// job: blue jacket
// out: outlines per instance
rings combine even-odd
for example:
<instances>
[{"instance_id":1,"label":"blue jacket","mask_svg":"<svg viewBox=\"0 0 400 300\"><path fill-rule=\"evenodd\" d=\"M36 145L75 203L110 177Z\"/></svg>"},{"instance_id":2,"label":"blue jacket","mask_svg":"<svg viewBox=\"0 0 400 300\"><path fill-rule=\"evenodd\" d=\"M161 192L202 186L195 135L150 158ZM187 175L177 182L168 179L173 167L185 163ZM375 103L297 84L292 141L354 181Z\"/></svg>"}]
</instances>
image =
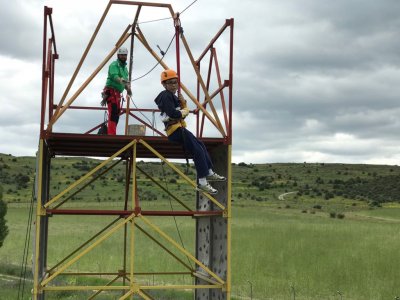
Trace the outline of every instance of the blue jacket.
<instances>
[{"instance_id":1,"label":"blue jacket","mask_svg":"<svg viewBox=\"0 0 400 300\"><path fill-rule=\"evenodd\" d=\"M177 96L167 90L164 90L157 96L155 100L154 100L161 112L163 114L169 117L169 121L163 121L165 126L165 130L168 136L172 134L174 131L180 127L186 127L186 122L182 119L182 115L180 111L180 102Z\"/></svg>"}]
</instances>

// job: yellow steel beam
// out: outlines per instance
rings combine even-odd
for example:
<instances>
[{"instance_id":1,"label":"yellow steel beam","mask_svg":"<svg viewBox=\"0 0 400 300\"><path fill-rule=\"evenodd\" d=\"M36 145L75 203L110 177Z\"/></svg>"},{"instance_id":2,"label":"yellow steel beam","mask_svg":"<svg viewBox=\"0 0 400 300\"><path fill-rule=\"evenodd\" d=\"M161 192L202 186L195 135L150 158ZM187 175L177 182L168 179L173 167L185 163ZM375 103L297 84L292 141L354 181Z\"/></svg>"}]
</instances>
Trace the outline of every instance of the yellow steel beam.
<instances>
[{"instance_id":1,"label":"yellow steel beam","mask_svg":"<svg viewBox=\"0 0 400 300\"><path fill-rule=\"evenodd\" d=\"M92 250L102 242L108 238L115 232L123 226L129 222L135 217L134 214L133 214L128 217L122 222L111 229L105 234L101 237L95 242L79 254L73 258L68 262L62 266L55 272L47 278L41 282L41 286L45 286L47 284L66 269L81 258Z\"/></svg>"},{"instance_id":2,"label":"yellow steel beam","mask_svg":"<svg viewBox=\"0 0 400 300\"><path fill-rule=\"evenodd\" d=\"M134 233L135 221L134 217L131 221L131 225L130 242L130 278L130 282L134 282L134 244Z\"/></svg>"},{"instance_id":3,"label":"yellow steel beam","mask_svg":"<svg viewBox=\"0 0 400 300\"><path fill-rule=\"evenodd\" d=\"M105 275L105 276L110 275L120 275L121 278L121 273L119 272L62 272L64 273L60 273L59 276L75 276L79 275L80 276L84 276Z\"/></svg>"},{"instance_id":4,"label":"yellow steel beam","mask_svg":"<svg viewBox=\"0 0 400 300\"><path fill-rule=\"evenodd\" d=\"M121 297L120 296L119 300L123 300L128 299L128 297L132 296L134 293L134 292L130 290L131 291L129 291Z\"/></svg>"},{"instance_id":5,"label":"yellow steel beam","mask_svg":"<svg viewBox=\"0 0 400 300\"><path fill-rule=\"evenodd\" d=\"M117 222L120 218L119 217L117 218L109 224L105 226L105 227L90 238L89 239L74 250L68 255L61 260L46 272L49 274L52 274L53 270L54 270L60 265L70 258L72 256L83 248L96 238L96 237L100 235ZM68 275L68 273L66 274L64 273L63 275ZM90 274L95 274L93 273L92 273Z\"/></svg>"},{"instance_id":6,"label":"yellow steel beam","mask_svg":"<svg viewBox=\"0 0 400 300\"><path fill-rule=\"evenodd\" d=\"M185 267L189 270L193 272L193 268L187 264L168 249L160 242L158 241L146 231L141 227L137 224L135 224L136 227L148 237L162 248L169 254L173 257ZM156 272L155 274L157 274ZM190 272L189 274L191 274Z\"/></svg>"},{"instance_id":7,"label":"yellow steel beam","mask_svg":"<svg viewBox=\"0 0 400 300\"><path fill-rule=\"evenodd\" d=\"M120 300L129 299L127 298L133 295L138 293L139 289L139 285L131 281L130 288L130 290L125 294L121 297L119 298Z\"/></svg>"},{"instance_id":8,"label":"yellow steel beam","mask_svg":"<svg viewBox=\"0 0 400 300\"><path fill-rule=\"evenodd\" d=\"M137 143L137 142L136 138L134 140L118 151L109 158L96 167L73 183L68 187L50 200L50 201L45 204L44 207L47 208L53 203L59 199L71 190L77 186L104 166L110 161Z\"/></svg>"},{"instance_id":9,"label":"yellow steel beam","mask_svg":"<svg viewBox=\"0 0 400 300\"><path fill-rule=\"evenodd\" d=\"M147 294L140 290L136 292L138 293L137 294L141 296L144 300L153 300L153 298L149 297Z\"/></svg>"},{"instance_id":10,"label":"yellow steel beam","mask_svg":"<svg viewBox=\"0 0 400 300\"><path fill-rule=\"evenodd\" d=\"M143 299L148 300L155 300L155 299L142 290L139 290L138 292L138 296L139 295L143 297Z\"/></svg>"},{"instance_id":11,"label":"yellow steel beam","mask_svg":"<svg viewBox=\"0 0 400 300\"><path fill-rule=\"evenodd\" d=\"M132 183L132 208L136 209L136 166L137 144L135 144L132 151L132 173L131 177ZM132 219L130 229L131 229L130 236L130 282L132 287L133 287L134 281L134 240L135 219ZM122 297L119 299L127 299L127 297Z\"/></svg>"},{"instance_id":12,"label":"yellow steel beam","mask_svg":"<svg viewBox=\"0 0 400 300\"><path fill-rule=\"evenodd\" d=\"M189 90L181 81L180 85L182 89L193 102L197 107L197 108L201 110L210 121L220 132L223 137L227 136L226 135L222 128L219 127L217 122L215 121L211 115L196 98ZM138 31L137 35L135 32L135 34L138 39L143 45L150 53L161 65L164 69L169 69L169 68L150 46L144 36L140 29L138 27Z\"/></svg>"},{"instance_id":13,"label":"yellow steel beam","mask_svg":"<svg viewBox=\"0 0 400 300\"><path fill-rule=\"evenodd\" d=\"M106 286L110 286L112 284L120 278L119 274L118 276L117 276L106 284ZM88 298L88 300L94 299L96 296L100 294L103 290L98 290L98 291L93 294L93 295Z\"/></svg>"},{"instance_id":14,"label":"yellow steel beam","mask_svg":"<svg viewBox=\"0 0 400 300\"><path fill-rule=\"evenodd\" d=\"M93 79L101 70L104 66L110 59L115 53L122 44L129 38L130 34L126 32L130 29L130 24L114 47L106 57L100 64L86 80L82 85L67 102L65 105L61 107L57 114L54 114L49 124L50 129L61 116L65 111L76 99L80 94L89 84Z\"/></svg>"},{"instance_id":15,"label":"yellow steel beam","mask_svg":"<svg viewBox=\"0 0 400 300\"><path fill-rule=\"evenodd\" d=\"M142 144L163 161L177 173L191 185L195 188L197 187L196 183L193 181L176 167L166 159L153 148L151 146L141 139L138 142ZM225 210L225 207L213 197L210 194L202 192L206 197L212 201L212 202L223 210Z\"/></svg>"},{"instance_id":16,"label":"yellow steel beam","mask_svg":"<svg viewBox=\"0 0 400 300\"><path fill-rule=\"evenodd\" d=\"M208 277L198 272L193 272L192 274L193 276L203 280L209 283L214 285L215 283L216 285L216 282Z\"/></svg>"},{"instance_id":17,"label":"yellow steel beam","mask_svg":"<svg viewBox=\"0 0 400 300\"><path fill-rule=\"evenodd\" d=\"M231 291L231 245L232 233L231 229L232 221L231 204L232 200L231 198L232 188L232 166L231 162L232 152L232 145L228 145L228 160L227 162L228 166L228 170L227 179L228 177L227 186L227 239L226 244L227 242L227 262L226 293L227 299L230 299Z\"/></svg>"},{"instance_id":18,"label":"yellow steel beam","mask_svg":"<svg viewBox=\"0 0 400 300\"><path fill-rule=\"evenodd\" d=\"M213 59L215 64L215 68L217 77L218 87L222 87L223 84L222 83L220 72L219 64L218 62L216 49L213 47L211 50L211 55ZM225 128L228 130L229 126L228 123L228 119L227 112L225 104L225 98L222 88L219 92L222 106L224 119L225 124ZM217 95L217 93L210 95L210 99L214 99L212 98Z\"/></svg>"},{"instance_id":19,"label":"yellow steel beam","mask_svg":"<svg viewBox=\"0 0 400 300\"><path fill-rule=\"evenodd\" d=\"M141 172L155 184L168 194L169 196L175 200L185 208L189 211L192 211L192 209L191 209L178 198L174 195L168 190L154 179L152 176L147 173L142 169L138 166L135 167Z\"/></svg>"},{"instance_id":20,"label":"yellow steel beam","mask_svg":"<svg viewBox=\"0 0 400 300\"><path fill-rule=\"evenodd\" d=\"M192 64L192 66L197 76L197 78L202 88L205 95L206 99L209 103L215 119L217 123L218 127L218 130L222 133L225 138L226 134L221 123L215 108L211 99L209 93L200 73L200 72L187 42L183 34L182 33L181 38L181 39L183 43L190 60Z\"/></svg>"},{"instance_id":21,"label":"yellow steel beam","mask_svg":"<svg viewBox=\"0 0 400 300\"><path fill-rule=\"evenodd\" d=\"M185 249L182 247L177 243L157 226L151 223L147 218L142 215L139 215L140 219L141 219L149 226L163 237L180 251L202 268L220 283L223 284L225 283L220 277L213 272L211 270L198 260L190 253Z\"/></svg>"},{"instance_id":22,"label":"yellow steel beam","mask_svg":"<svg viewBox=\"0 0 400 300\"><path fill-rule=\"evenodd\" d=\"M143 290L163 290L163 289L167 290L180 289L178 290L195 289L221 289L222 287L222 285L216 284L214 285L180 285L160 286L140 286L140 289Z\"/></svg>"},{"instance_id":23,"label":"yellow steel beam","mask_svg":"<svg viewBox=\"0 0 400 300\"><path fill-rule=\"evenodd\" d=\"M60 273L59 276L78 276L76 275L82 276L86 276L103 275L107 276L108 275L113 275L117 276L118 275L121 277L127 275L128 273L123 271L117 272L68 272ZM143 276L150 275L191 275L194 273L192 272L174 271L176 272L134 272L134 274L138 276L143 275ZM135 227L139 227L138 226L135 222Z\"/></svg>"},{"instance_id":24,"label":"yellow steel beam","mask_svg":"<svg viewBox=\"0 0 400 300\"><path fill-rule=\"evenodd\" d=\"M129 286L49 286L47 287L42 287L43 291L78 291L91 290L96 291L101 289L102 290L112 291L113 290L129 290L132 288ZM139 286L139 290L172 290L177 289L175 290L196 289L221 289L222 285L175 285L165 286L159 285L161 286Z\"/></svg>"},{"instance_id":25,"label":"yellow steel beam","mask_svg":"<svg viewBox=\"0 0 400 300\"><path fill-rule=\"evenodd\" d=\"M94 32L78 64L71 79L70 80L66 89L64 92L55 112L54 115L57 115L62 106L71 87L75 79L78 74L81 67L90 49L105 18L111 6L111 3L109 3L106 8Z\"/></svg>"},{"instance_id":26,"label":"yellow steel beam","mask_svg":"<svg viewBox=\"0 0 400 300\"><path fill-rule=\"evenodd\" d=\"M101 289L102 290L106 290L110 291L115 290L128 290L131 288L128 286L49 286L47 287L43 287L42 290L45 291L78 291L91 290L96 291Z\"/></svg>"},{"instance_id":27,"label":"yellow steel beam","mask_svg":"<svg viewBox=\"0 0 400 300\"><path fill-rule=\"evenodd\" d=\"M37 175L38 181L37 199L36 216L36 222L35 243L35 247L34 268L35 272L34 273L34 286L33 291L34 299L37 299L38 294L41 293L41 288L39 284L39 261L40 245L41 213L40 213L42 205L42 188L43 166L43 151L44 143L43 139L40 139L39 144L39 148L38 177Z\"/></svg>"},{"instance_id":28,"label":"yellow steel beam","mask_svg":"<svg viewBox=\"0 0 400 300\"><path fill-rule=\"evenodd\" d=\"M83 186L80 188L75 192L70 195L65 199L59 203L55 206L54 205L54 209L58 208L71 198L80 192L103 175L113 168L123 160L121 159L103 171L98 174L94 177L88 182Z\"/></svg>"}]
</instances>

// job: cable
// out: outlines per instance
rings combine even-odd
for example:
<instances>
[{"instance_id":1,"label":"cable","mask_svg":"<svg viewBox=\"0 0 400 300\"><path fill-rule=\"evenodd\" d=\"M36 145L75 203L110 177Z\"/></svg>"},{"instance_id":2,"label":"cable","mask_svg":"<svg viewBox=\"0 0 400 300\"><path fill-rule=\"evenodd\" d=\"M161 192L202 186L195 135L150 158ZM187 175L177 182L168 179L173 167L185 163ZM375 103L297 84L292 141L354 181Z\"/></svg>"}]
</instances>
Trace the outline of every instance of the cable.
<instances>
[{"instance_id":1,"label":"cable","mask_svg":"<svg viewBox=\"0 0 400 300\"><path fill-rule=\"evenodd\" d=\"M140 22L136 23L138 24L142 24L154 22L161 21L165 20L172 19L172 17L168 17L164 18L152 20Z\"/></svg>"},{"instance_id":2,"label":"cable","mask_svg":"<svg viewBox=\"0 0 400 300\"><path fill-rule=\"evenodd\" d=\"M196 0L194 1L190 4L181 12L180 11L180 16L182 14L196 2L198 1Z\"/></svg>"},{"instance_id":3,"label":"cable","mask_svg":"<svg viewBox=\"0 0 400 300\"><path fill-rule=\"evenodd\" d=\"M18 292L17 299L23 299L24 297L24 293L26 277L27 269L27 264L30 242L30 238L32 223L34 197L34 189L36 180L34 178L32 186L32 192L30 206L29 208L27 226L26 230L24 247L23 256L22 260L18 286Z\"/></svg>"},{"instance_id":4,"label":"cable","mask_svg":"<svg viewBox=\"0 0 400 300\"><path fill-rule=\"evenodd\" d=\"M156 19L153 20L138 22L138 24L142 24L155 22L167 20L172 19L172 17L168 17L164 18ZM180 12L180 16L182 14L196 2L199 0L195 0L184 9L182 10L184 11Z\"/></svg>"},{"instance_id":5,"label":"cable","mask_svg":"<svg viewBox=\"0 0 400 300\"><path fill-rule=\"evenodd\" d=\"M133 105L137 110L138 108L139 113L147 120L149 124L152 124L152 122L147 118L148 117L144 115L139 109L132 99L131 97L130 99Z\"/></svg>"},{"instance_id":6,"label":"cable","mask_svg":"<svg viewBox=\"0 0 400 300\"><path fill-rule=\"evenodd\" d=\"M175 34L174 34L165 52L161 49L159 45L157 45L158 50L159 49L162 56L158 62L147 72L145 74L138 77L130 81L132 82L140 79L146 76L154 70L160 63L163 59L164 57L167 53L172 43L175 38ZM173 18L171 17L167 17L169 18L165 18L147 21L137 23L138 25L140 24L153 22L165 20ZM180 14L180 15L186 11L188 9L196 2L199 0L195 0L185 8Z\"/></svg>"},{"instance_id":7,"label":"cable","mask_svg":"<svg viewBox=\"0 0 400 300\"><path fill-rule=\"evenodd\" d=\"M173 217L175 225L180 241L183 248L183 249L187 250L186 249L184 245L182 237L177 223L176 218L174 215ZM164 163L162 160L161 162L163 177L167 191L169 191L168 187L168 183L167 183L165 171L164 167ZM172 204L171 197L168 197L172 213L174 210ZM193 268L193 266L187 255L186 257L190 266Z\"/></svg>"},{"instance_id":8,"label":"cable","mask_svg":"<svg viewBox=\"0 0 400 300\"><path fill-rule=\"evenodd\" d=\"M147 72L145 74L138 77L130 81L132 82L140 79L146 76L154 70L160 63L163 59L164 57L167 53L172 43L175 38L175 34L174 34L165 52L161 50L161 49L158 44L157 46L160 50L160 52L162 56L158 62Z\"/></svg>"}]
</instances>

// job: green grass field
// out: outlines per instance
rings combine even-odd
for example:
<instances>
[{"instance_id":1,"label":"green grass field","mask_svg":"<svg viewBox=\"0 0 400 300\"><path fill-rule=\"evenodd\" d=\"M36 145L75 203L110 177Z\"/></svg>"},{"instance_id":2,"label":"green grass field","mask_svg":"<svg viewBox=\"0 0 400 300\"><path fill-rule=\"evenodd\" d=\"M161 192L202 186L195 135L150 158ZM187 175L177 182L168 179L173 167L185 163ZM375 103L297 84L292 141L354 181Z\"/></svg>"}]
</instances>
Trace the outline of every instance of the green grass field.
<instances>
[{"instance_id":1,"label":"green grass field","mask_svg":"<svg viewBox=\"0 0 400 300\"><path fill-rule=\"evenodd\" d=\"M400 295L400 207L396 204L388 204L384 207L372 210L360 208L346 211L344 219L329 218L328 207L323 211L304 210L305 204L295 206L294 199L290 199L286 204L251 201L236 201L233 206L232 269L232 299L250 299L250 288L252 287L253 299L339 299L392 299ZM53 264L80 243L83 237L88 237L102 228L114 218L108 217L68 217L55 216L50 219L53 224L50 232L49 265ZM28 210L24 204L9 204L9 210L7 217L10 233L0 251L0 273L18 276L22 255ZM90 257L83 258L71 267L71 271L84 271L105 272L118 270L122 266L121 249L122 234L118 233L92 252ZM148 239L142 234L138 232L135 242L138 252L135 262L137 270L165 270L184 271L167 255L162 256L153 242ZM190 218L178 218L178 223L185 247L189 249L193 248L194 239L192 235L194 223ZM11 278L0 277L0 299L15 299L18 281ZM156 277L143 277L143 282L156 283L170 282L191 283L191 278ZM172 236L177 237L175 226L171 218L153 221ZM74 296L71 292L64 292L57 295L53 294L49 299L82 299L82 294ZM189 293L178 293L161 299L192 299ZM169 204L164 201L158 201L148 205L164 209ZM77 278L70 277L63 279L68 282L76 283ZM115 295L109 294L98 299L114 299ZM91 278L77 281L81 284L90 283ZM27 298L32 285L28 281ZM99 205L117 205L100 203Z\"/></svg>"}]
</instances>

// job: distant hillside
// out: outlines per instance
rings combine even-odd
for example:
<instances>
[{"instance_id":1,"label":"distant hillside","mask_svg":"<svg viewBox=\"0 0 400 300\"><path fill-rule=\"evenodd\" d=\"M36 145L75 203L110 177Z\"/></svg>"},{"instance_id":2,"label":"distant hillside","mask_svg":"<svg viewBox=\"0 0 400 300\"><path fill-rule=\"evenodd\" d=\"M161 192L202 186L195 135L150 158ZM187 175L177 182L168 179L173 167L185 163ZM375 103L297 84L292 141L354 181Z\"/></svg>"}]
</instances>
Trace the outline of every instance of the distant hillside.
<instances>
[{"instance_id":1,"label":"distant hillside","mask_svg":"<svg viewBox=\"0 0 400 300\"><path fill-rule=\"evenodd\" d=\"M284 193L293 192L293 196L301 200L325 200L336 199L364 201L370 205L377 206L384 202L400 202L400 166L349 164L297 163L250 164L240 163L232 165L233 178L232 195L234 201L245 199L259 201L278 201L278 197ZM11 155L0 154L0 184L3 188L5 202L30 202L35 173L35 157L15 157ZM157 162L146 162L140 161L137 166L141 169L138 173L138 186L142 199L151 201L166 197L156 189L151 181L145 174L155 177L158 182L181 196L189 195L191 190L178 175L167 166ZM53 160L51 173L50 194L54 196L99 164L101 161L95 159L64 157ZM117 201L122 199L125 176L125 161L116 165L112 170L95 182L91 184L85 193L81 193L72 198L73 200L92 201ZM195 171L192 164L189 171L189 177L194 178ZM185 171L185 164L176 164L181 170Z\"/></svg>"}]
</instances>

